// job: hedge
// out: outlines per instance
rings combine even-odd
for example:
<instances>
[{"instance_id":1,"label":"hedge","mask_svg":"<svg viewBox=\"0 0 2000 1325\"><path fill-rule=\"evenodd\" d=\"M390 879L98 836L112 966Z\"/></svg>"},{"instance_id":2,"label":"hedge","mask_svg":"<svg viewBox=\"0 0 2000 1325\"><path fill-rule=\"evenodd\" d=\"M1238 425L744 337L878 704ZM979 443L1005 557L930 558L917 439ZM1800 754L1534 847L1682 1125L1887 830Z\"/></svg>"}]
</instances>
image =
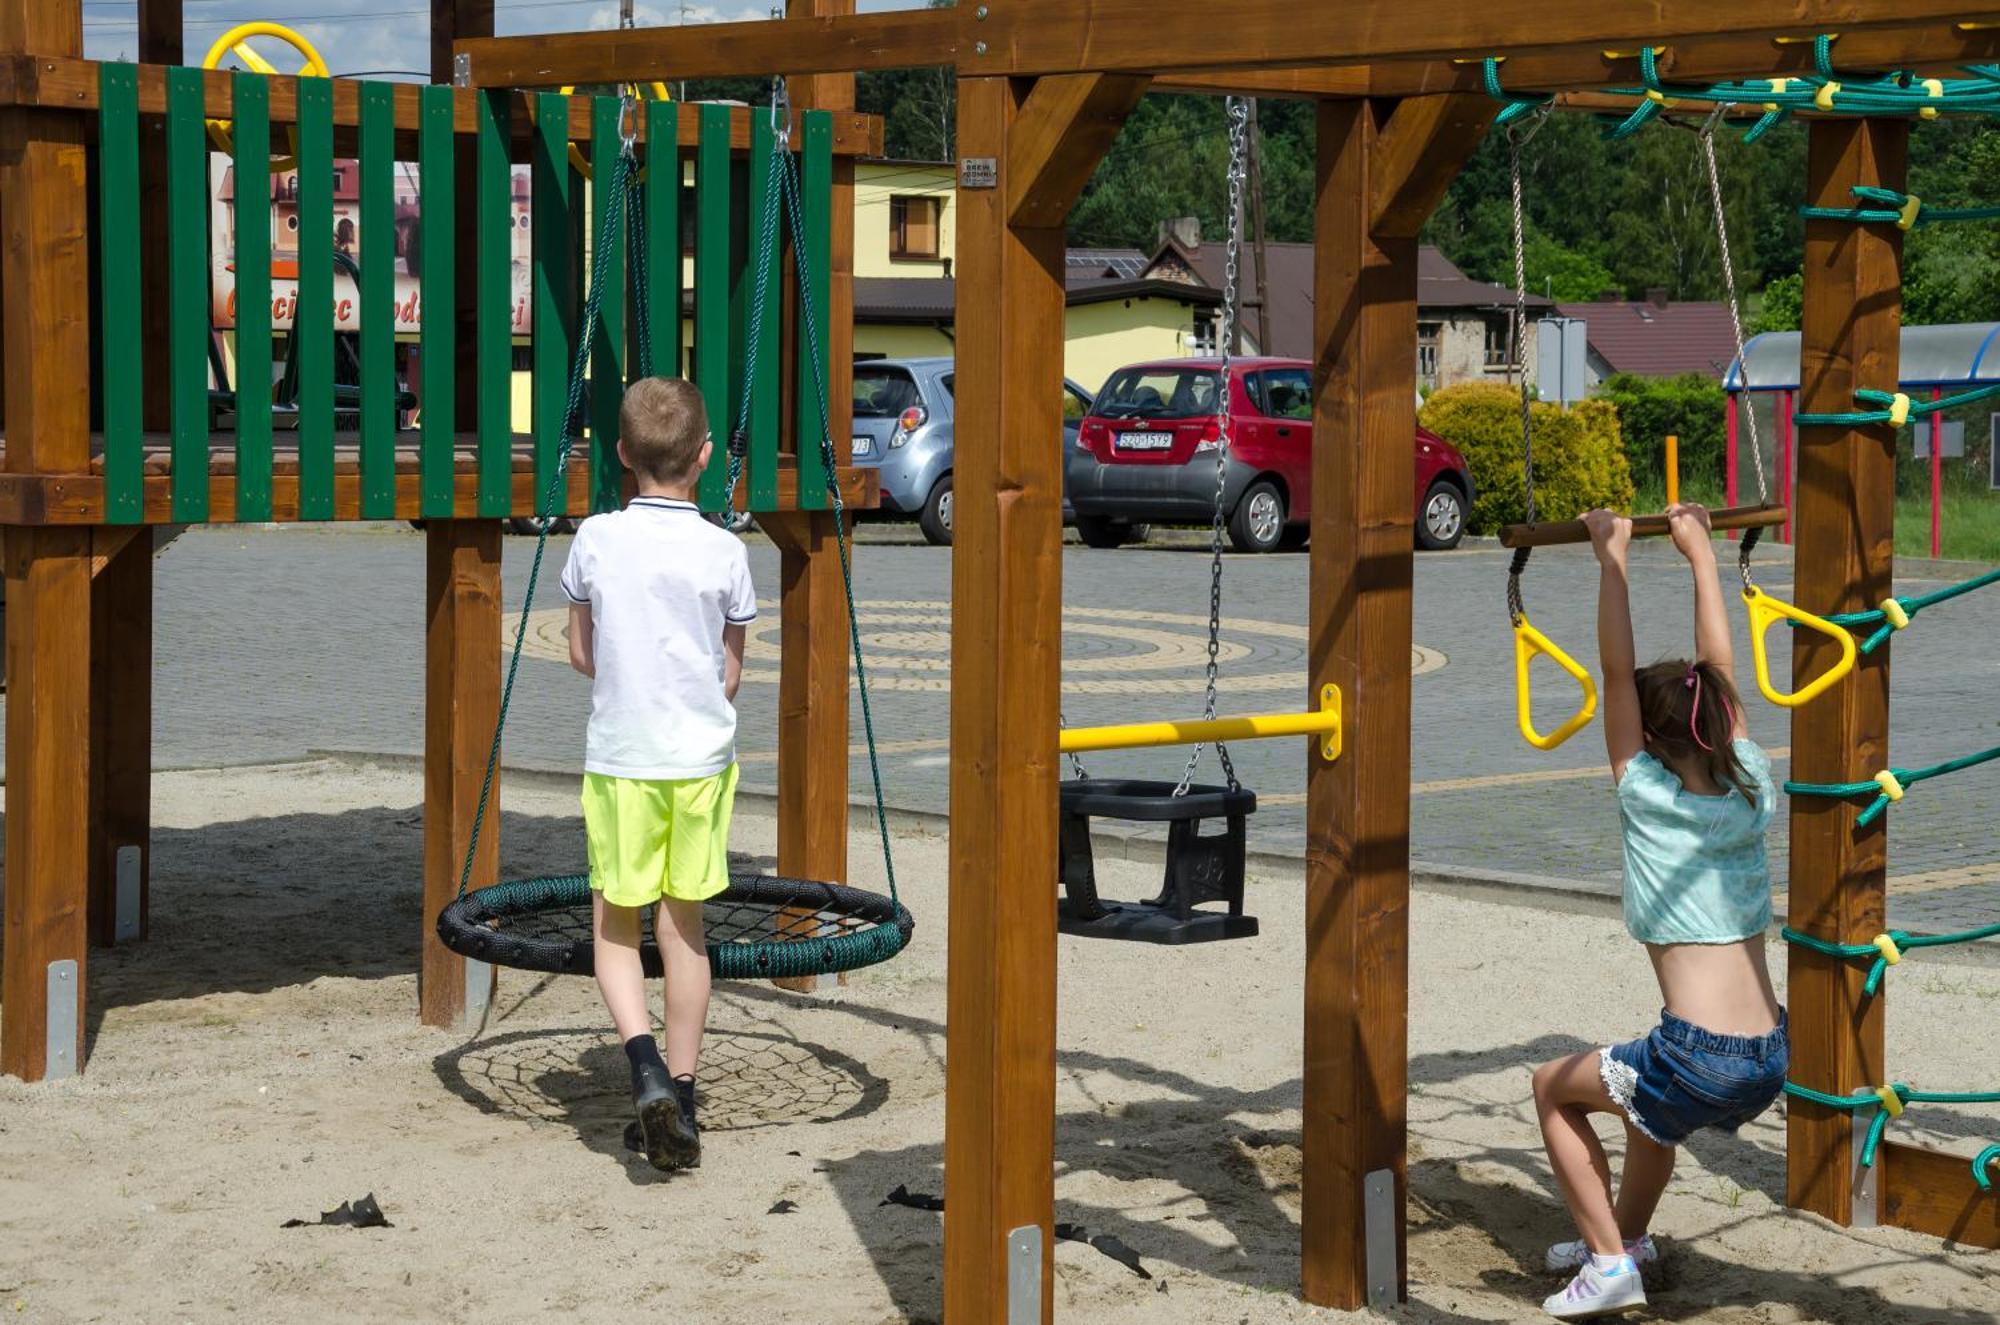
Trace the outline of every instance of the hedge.
<instances>
[{"instance_id":1,"label":"hedge","mask_svg":"<svg viewBox=\"0 0 2000 1325\"><path fill-rule=\"evenodd\" d=\"M1662 379L1616 373L1599 384L1596 397L1614 404L1622 427L1624 452L1635 483L1654 488L1664 488L1664 438L1671 433L1679 438L1680 475L1683 485L1719 489L1726 479L1726 397L1717 379L1697 373Z\"/></svg>"},{"instance_id":2,"label":"hedge","mask_svg":"<svg viewBox=\"0 0 2000 1325\"><path fill-rule=\"evenodd\" d=\"M1538 519L1570 519L1596 507L1628 508L1635 493L1621 438L1618 412L1608 400L1588 399L1566 411L1558 404L1538 402L1532 406ZM1469 463L1477 492L1468 527L1475 533L1489 533L1525 518L1520 402L1517 389L1480 383L1452 386L1435 391L1418 414L1423 426L1457 446Z\"/></svg>"}]
</instances>

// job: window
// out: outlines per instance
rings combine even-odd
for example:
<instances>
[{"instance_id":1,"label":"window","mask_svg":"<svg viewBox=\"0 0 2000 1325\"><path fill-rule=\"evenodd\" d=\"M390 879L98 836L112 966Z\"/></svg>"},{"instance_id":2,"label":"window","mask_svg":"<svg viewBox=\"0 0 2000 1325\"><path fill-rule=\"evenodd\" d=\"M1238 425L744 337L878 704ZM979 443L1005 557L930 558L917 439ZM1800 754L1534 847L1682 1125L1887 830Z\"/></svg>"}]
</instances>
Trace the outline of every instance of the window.
<instances>
[{"instance_id":1,"label":"window","mask_svg":"<svg viewBox=\"0 0 2000 1325\"><path fill-rule=\"evenodd\" d=\"M1198 314L1195 319L1192 332L1188 339L1190 353L1197 356L1211 356L1217 354L1217 323L1212 317Z\"/></svg>"},{"instance_id":2,"label":"window","mask_svg":"<svg viewBox=\"0 0 2000 1325\"><path fill-rule=\"evenodd\" d=\"M1505 369L1518 366L1518 359L1510 354L1510 317L1488 318L1485 324L1485 367L1489 369Z\"/></svg>"},{"instance_id":3,"label":"window","mask_svg":"<svg viewBox=\"0 0 2000 1325\"><path fill-rule=\"evenodd\" d=\"M1436 322L1420 322L1418 327L1417 346L1417 370L1420 383L1424 385L1438 386L1440 354L1441 324Z\"/></svg>"},{"instance_id":4,"label":"window","mask_svg":"<svg viewBox=\"0 0 2000 1325\"><path fill-rule=\"evenodd\" d=\"M1215 413L1219 378L1213 370L1158 368L1122 370L1113 376L1095 401L1094 414L1113 419L1157 419L1198 417Z\"/></svg>"},{"instance_id":5,"label":"window","mask_svg":"<svg viewBox=\"0 0 2000 1325\"><path fill-rule=\"evenodd\" d=\"M1302 369L1273 369L1260 374L1261 383L1253 394L1262 400L1265 416L1277 419L1310 421L1313 413L1309 372Z\"/></svg>"},{"instance_id":6,"label":"window","mask_svg":"<svg viewBox=\"0 0 2000 1325\"><path fill-rule=\"evenodd\" d=\"M1065 385L1063 393L1063 416L1065 424L1077 423L1090 412L1091 403L1089 399L1076 389Z\"/></svg>"},{"instance_id":7,"label":"window","mask_svg":"<svg viewBox=\"0 0 2000 1325\"><path fill-rule=\"evenodd\" d=\"M916 383L904 370L870 365L856 365L853 375L852 412L855 419L874 418L896 419L907 409L922 403Z\"/></svg>"},{"instance_id":8,"label":"window","mask_svg":"<svg viewBox=\"0 0 2000 1325\"><path fill-rule=\"evenodd\" d=\"M933 260L939 257L940 200L934 197L910 196L897 196L890 199L890 257L894 260Z\"/></svg>"}]
</instances>

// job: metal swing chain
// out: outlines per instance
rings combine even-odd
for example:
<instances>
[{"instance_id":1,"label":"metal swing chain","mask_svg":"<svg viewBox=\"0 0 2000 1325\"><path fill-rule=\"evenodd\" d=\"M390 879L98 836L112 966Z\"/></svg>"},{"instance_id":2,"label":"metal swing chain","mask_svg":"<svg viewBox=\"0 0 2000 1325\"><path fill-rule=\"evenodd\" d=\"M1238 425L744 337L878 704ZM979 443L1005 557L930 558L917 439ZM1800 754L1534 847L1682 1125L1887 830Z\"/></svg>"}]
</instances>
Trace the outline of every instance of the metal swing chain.
<instances>
[{"instance_id":1,"label":"metal swing chain","mask_svg":"<svg viewBox=\"0 0 2000 1325\"><path fill-rule=\"evenodd\" d=\"M1231 370L1240 324L1240 267L1247 173L1249 106L1245 98L1231 97L1226 100L1229 141L1227 177L1227 237L1221 326L1219 330L1218 417L1214 499L1211 526L1211 567L1208 633L1206 654L1204 719L1213 720L1217 714L1226 476L1232 440ZM1173 794L1177 797L1189 792L1203 747L1195 745ZM1237 791L1240 785L1225 743L1215 742L1216 754L1230 790Z\"/></svg>"},{"instance_id":2,"label":"metal swing chain","mask_svg":"<svg viewBox=\"0 0 2000 1325\"><path fill-rule=\"evenodd\" d=\"M1520 414L1522 440L1525 523L1535 523L1537 512L1534 484L1532 402L1533 398L1525 361L1526 290L1524 209L1521 165L1523 149L1551 114L1551 107L1543 107L1507 125L1515 302L1510 326L1511 354L1521 359ZM1516 548L1510 564L1507 591L1507 605L1511 623L1520 626L1525 614L1520 582L1532 548Z\"/></svg>"}]
</instances>

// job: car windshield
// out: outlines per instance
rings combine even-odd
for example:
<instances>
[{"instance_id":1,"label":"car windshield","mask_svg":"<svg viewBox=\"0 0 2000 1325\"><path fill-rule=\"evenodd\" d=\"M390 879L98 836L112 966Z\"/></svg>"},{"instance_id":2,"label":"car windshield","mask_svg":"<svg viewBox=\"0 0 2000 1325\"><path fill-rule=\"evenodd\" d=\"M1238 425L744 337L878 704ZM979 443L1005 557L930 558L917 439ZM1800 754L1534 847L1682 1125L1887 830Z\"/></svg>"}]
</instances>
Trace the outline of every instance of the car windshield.
<instances>
[{"instance_id":1,"label":"car windshield","mask_svg":"<svg viewBox=\"0 0 2000 1325\"><path fill-rule=\"evenodd\" d=\"M908 373L900 369L857 365L853 372L852 412L856 418L896 418L910 407L922 404L916 383Z\"/></svg>"},{"instance_id":2,"label":"car windshield","mask_svg":"<svg viewBox=\"0 0 2000 1325\"><path fill-rule=\"evenodd\" d=\"M1171 419L1197 417L1216 413L1218 378L1213 370L1158 368L1121 370L1110 379L1093 404L1093 413L1111 419Z\"/></svg>"}]
</instances>

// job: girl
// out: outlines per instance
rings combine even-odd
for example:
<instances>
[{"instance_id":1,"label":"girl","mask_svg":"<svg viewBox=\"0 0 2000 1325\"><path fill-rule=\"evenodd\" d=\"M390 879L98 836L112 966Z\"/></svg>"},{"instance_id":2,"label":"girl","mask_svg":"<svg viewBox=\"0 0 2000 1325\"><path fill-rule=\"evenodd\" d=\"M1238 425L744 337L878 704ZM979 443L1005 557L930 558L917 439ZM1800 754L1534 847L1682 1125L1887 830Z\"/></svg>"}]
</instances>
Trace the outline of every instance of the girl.
<instances>
[{"instance_id":1,"label":"girl","mask_svg":"<svg viewBox=\"0 0 2000 1325\"><path fill-rule=\"evenodd\" d=\"M1780 1092L1788 1065L1788 1031L1767 970L1763 941L1773 915L1764 837L1776 803L1768 758L1746 735L1707 510L1685 503L1668 511L1672 541L1693 570L1696 658L1635 667L1627 578L1631 520L1603 509L1585 516L1600 567L1599 638L1606 740L1622 825L1625 921L1631 935L1646 946L1664 1001L1660 1024L1643 1038L1543 1064L1533 1076L1534 1096L1551 1166L1582 1239L1549 1248L1549 1268L1577 1271L1568 1287L1545 1300L1545 1309L1560 1319L1577 1319L1635 1309L1646 1304L1640 1266L1658 1256L1647 1229L1683 1139L1705 1126L1733 1130L1763 1112ZM1619 1115L1626 1126L1626 1161L1615 1201L1605 1152L1589 1121L1592 1112Z\"/></svg>"}]
</instances>

